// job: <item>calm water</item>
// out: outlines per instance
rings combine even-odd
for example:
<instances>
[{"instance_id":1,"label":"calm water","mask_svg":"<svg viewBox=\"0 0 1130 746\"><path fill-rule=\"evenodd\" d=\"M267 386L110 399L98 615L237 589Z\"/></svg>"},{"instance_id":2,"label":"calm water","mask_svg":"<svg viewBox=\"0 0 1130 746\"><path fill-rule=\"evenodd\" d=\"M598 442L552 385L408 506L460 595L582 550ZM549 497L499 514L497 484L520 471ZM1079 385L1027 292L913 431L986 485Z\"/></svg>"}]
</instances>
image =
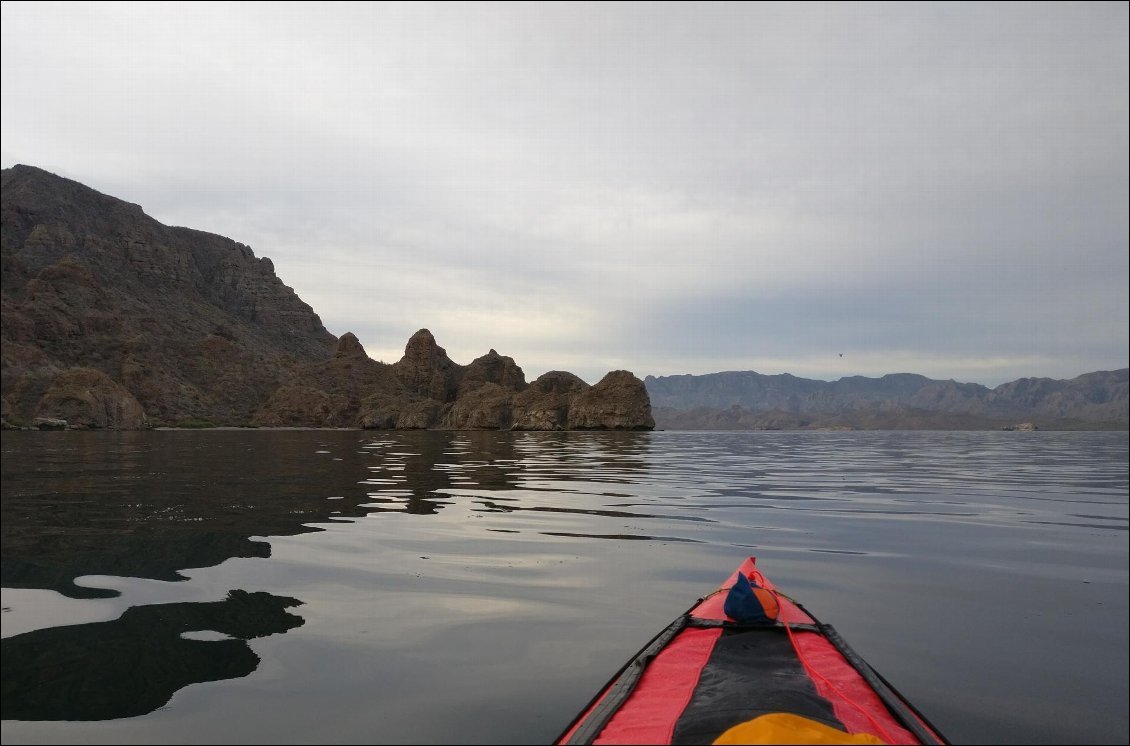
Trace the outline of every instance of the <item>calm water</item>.
<instances>
[{"instance_id":1,"label":"calm water","mask_svg":"<svg viewBox=\"0 0 1130 746\"><path fill-rule=\"evenodd\" d=\"M4 433L2 443L3 741L115 743L548 743L606 679L651 636L753 554L769 578L828 622L956 743L1126 743L1128 739L1128 450L1127 433L477 433L314 431L176 431L137 433Z\"/></svg>"}]
</instances>

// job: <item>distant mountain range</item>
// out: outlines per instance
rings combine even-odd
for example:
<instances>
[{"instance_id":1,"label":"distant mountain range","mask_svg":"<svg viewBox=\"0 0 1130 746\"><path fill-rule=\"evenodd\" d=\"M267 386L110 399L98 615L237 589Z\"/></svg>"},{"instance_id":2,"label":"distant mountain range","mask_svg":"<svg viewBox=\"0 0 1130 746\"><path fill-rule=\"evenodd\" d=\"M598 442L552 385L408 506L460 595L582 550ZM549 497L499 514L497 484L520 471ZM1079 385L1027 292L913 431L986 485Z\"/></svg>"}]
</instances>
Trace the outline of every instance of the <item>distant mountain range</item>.
<instances>
[{"instance_id":1,"label":"distant mountain range","mask_svg":"<svg viewBox=\"0 0 1130 746\"><path fill-rule=\"evenodd\" d=\"M990 389L979 384L930 379L917 374L891 374L879 378L849 377L830 382L795 377L789 374L765 375L750 371L716 373L704 375L647 376L644 381L650 397L657 428L678 429L1006 429L1025 424L1044 429L1127 429L1130 418L1129 369L1089 373L1070 380L1023 378Z\"/></svg>"}]
</instances>

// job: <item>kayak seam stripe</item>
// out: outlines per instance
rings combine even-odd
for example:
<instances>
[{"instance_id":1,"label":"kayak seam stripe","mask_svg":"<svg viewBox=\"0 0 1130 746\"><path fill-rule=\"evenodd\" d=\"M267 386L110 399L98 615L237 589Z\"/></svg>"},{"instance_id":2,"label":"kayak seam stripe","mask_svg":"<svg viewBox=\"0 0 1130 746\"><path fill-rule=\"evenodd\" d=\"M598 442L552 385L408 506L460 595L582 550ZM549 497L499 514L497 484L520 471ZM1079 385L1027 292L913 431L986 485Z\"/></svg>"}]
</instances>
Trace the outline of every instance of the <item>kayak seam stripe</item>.
<instances>
[{"instance_id":1,"label":"kayak seam stripe","mask_svg":"<svg viewBox=\"0 0 1130 746\"><path fill-rule=\"evenodd\" d=\"M676 620L634 659L591 712L584 722L580 724L566 743L571 745L578 744L592 744L609 721L636 688L648 664L687 625L688 615L682 615Z\"/></svg>"}]
</instances>

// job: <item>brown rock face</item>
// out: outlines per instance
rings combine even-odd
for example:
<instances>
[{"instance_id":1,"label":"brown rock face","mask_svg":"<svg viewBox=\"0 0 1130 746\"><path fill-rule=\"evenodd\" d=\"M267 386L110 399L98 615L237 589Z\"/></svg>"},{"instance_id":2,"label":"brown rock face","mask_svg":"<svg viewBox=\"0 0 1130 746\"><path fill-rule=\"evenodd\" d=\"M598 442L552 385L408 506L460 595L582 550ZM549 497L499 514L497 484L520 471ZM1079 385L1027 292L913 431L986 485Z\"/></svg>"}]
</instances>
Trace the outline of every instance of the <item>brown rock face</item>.
<instances>
[{"instance_id":1,"label":"brown rock face","mask_svg":"<svg viewBox=\"0 0 1130 746\"><path fill-rule=\"evenodd\" d=\"M487 381L460 395L446 412L440 425L440 429L464 430L469 429L509 429L512 421L512 401L514 397L514 390Z\"/></svg>"},{"instance_id":2,"label":"brown rock face","mask_svg":"<svg viewBox=\"0 0 1130 746\"><path fill-rule=\"evenodd\" d=\"M576 397L569 405L568 429L608 429L649 430L654 428L648 394L643 382L628 371L618 370L609 373L599 382Z\"/></svg>"},{"instance_id":3,"label":"brown rock face","mask_svg":"<svg viewBox=\"0 0 1130 746\"><path fill-rule=\"evenodd\" d=\"M396 429L427 429L432 427L437 421L440 415L441 406L437 401L415 399L408 401L399 412L396 422Z\"/></svg>"},{"instance_id":4,"label":"brown rock face","mask_svg":"<svg viewBox=\"0 0 1130 746\"><path fill-rule=\"evenodd\" d=\"M590 388L588 384L572 373L561 371L550 371L539 377L526 389L514 396L512 430L566 430L569 425L569 412L571 402Z\"/></svg>"},{"instance_id":5,"label":"brown rock face","mask_svg":"<svg viewBox=\"0 0 1130 746\"><path fill-rule=\"evenodd\" d=\"M511 357L500 355L492 348L487 354L474 360L465 369L461 377L460 388L460 393L473 389L484 383L491 383L514 392L523 390L527 386L524 373Z\"/></svg>"},{"instance_id":6,"label":"brown rock face","mask_svg":"<svg viewBox=\"0 0 1130 746\"><path fill-rule=\"evenodd\" d=\"M398 380L412 393L442 402L452 401L455 397L463 369L448 358L445 350L437 344L431 332L427 329L420 329L410 339L406 346L404 357L392 366L393 371Z\"/></svg>"},{"instance_id":7,"label":"brown rock face","mask_svg":"<svg viewBox=\"0 0 1130 746\"><path fill-rule=\"evenodd\" d=\"M98 370L87 368L73 368L56 376L36 407L35 418L66 420L68 427L91 428L138 429L149 427L144 411L134 397L123 387Z\"/></svg>"},{"instance_id":8,"label":"brown rock face","mask_svg":"<svg viewBox=\"0 0 1130 746\"><path fill-rule=\"evenodd\" d=\"M589 429L650 429L653 425L644 383L625 370L610 374L594 388L570 372L551 371L527 386L521 369L511 359L493 350L464 367L452 362L427 329L418 331L408 343L404 359L391 366L371 361L353 334L344 334L332 359L299 369L289 384L280 387L256 416L256 424L360 427L368 429L432 429L455 430L492 429L542 430Z\"/></svg>"},{"instance_id":9,"label":"brown rock face","mask_svg":"<svg viewBox=\"0 0 1130 746\"><path fill-rule=\"evenodd\" d=\"M340 360L346 360L363 361L369 359L363 347L357 337L351 332L347 332L340 337L334 354L334 358Z\"/></svg>"},{"instance_id":10,"label":"brown rock face","mask_svg":"<svg viewBox=\"0 0 1130 746\"><path fill-rule=\"evenodd\" d=\"M325 359L335 342L315 313L276 277L270 260L256 257L249 247L210 233L161 225L136 206L34 167L16 166L2 172L0 247L2 320L0 330L0 393L9 400L14 418L30 419L58 372L73 368L97 369L128 391L144 410L152 424L175 424L188 419L243 426L296 366Z\"/></svg>"},{"instance_id":11,"label":"brown rock face","mask_svg":"<svg viewBox=\"0 0 1130 746\"><path fill-rule=\"evenodd\" d=\"M336 418L330 396L323 390L309 386L295 385L284 385L277 389L256 414L253 421L255 425L269 427L303 427L314 426L323 427Z\"/></svg>"},{"instance_id":12,"label":"brown rock face","mask_svg":"<svg viewBox=\"0 0 1130 746\"><path fill-rule=\"evenodd\" d=\"M394 398L405 396L402 388L391 374L389 366L370 359L355 335L347 332L339 340L333 356L326 361L296 367L254 415L252 422L258 426L344 427L349 428L361 426L365 410L363 400L377 393L391 393Z\"/></svg>"}]
</instances>

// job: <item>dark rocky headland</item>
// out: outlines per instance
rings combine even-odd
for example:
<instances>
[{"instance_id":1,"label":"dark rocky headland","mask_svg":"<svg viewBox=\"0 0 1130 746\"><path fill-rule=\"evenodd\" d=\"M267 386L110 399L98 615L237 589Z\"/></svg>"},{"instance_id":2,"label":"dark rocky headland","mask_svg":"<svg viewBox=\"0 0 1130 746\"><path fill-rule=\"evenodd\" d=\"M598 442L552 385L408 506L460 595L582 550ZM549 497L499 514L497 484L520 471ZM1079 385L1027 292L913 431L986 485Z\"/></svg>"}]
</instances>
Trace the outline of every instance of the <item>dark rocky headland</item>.
<instances>
[{"instance_id":1,"label":"dark rocky headland","mask_svg":"<svg viewBox=\"0 0 1130 746\"><path fill-rule=\"evenodd\" d=\"M256 257L248 246L211 233L160 224L136 206L34 167L20 165L2 171L0 398L4 427L111 428L246 426L555 430L600 429L649 430L655 425L644 383L628 371L612 371L592 387L570 372L553 371L528 384L515 360L492 351L464 366L452 361L426 328L411 336L401 360L389 365L370 359L353 333L334 338L311 308L277 277L270 259Z\"/></svg>"}]
</instances>

